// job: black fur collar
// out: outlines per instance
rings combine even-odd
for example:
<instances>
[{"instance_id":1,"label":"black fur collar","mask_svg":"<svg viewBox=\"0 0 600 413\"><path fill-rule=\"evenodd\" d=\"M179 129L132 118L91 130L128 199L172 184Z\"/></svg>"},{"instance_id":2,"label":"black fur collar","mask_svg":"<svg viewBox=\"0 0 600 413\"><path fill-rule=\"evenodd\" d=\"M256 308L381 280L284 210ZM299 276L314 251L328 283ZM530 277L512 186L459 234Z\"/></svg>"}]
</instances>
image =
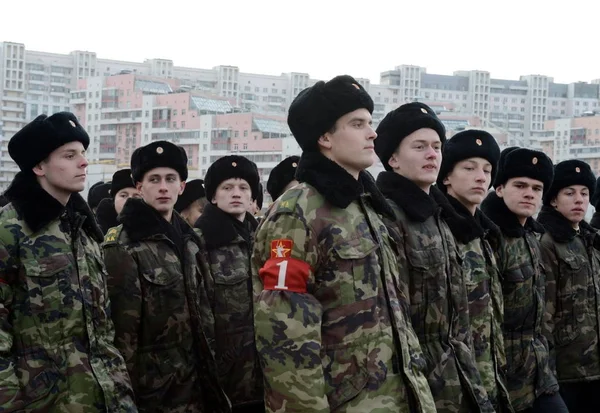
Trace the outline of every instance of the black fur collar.
<instances>
[{"instance_id":1,"label":"black fur collar","mask_svg":"<svg viewBox=\"0 0 600 413\"><path fill-rule=\"evenodd\" d=\"M85 232L97 242L103 242L103 237L102 232L96 222L94 215L85 201L78 192L71 195L66 207L64 206L41 187L33 174L27 174L19 172L4 195L12 202L19 217L24 220L34 234L51 222L59 217L64 211L67 208L84 217L83 228Z\"/></svg>"},{"instance_id":2,"label":"black fur collar","mask_svg":"<svg viewBox=\"0 0 600 413\"><path fill-rule=\"evenodd\" d=\"M500 228L491 220L477 207L474 217L465 206L456 199L446 193L446 197L457 213L463 217L465 221L454 222L450 220L447 221L455 237L462 243L466 244L477 238L485 238L497 242L501 234Z\"/></svg>"},{"instance_id":3,"label":"black fur collar","mask_svg":"<svg viewBox=\"0 0 600 413\"><path fill-rule=\"evenodd\" d=\"M119 225L117 218L117 214L114 205L114 200L111 198L104 198L98 205L96 211L96 215L97 221L100 227L104 234L111 228Z\"/></svg>"},{"instance_id":4,"label":"black fur collar","mask_svg":"<svg viewBox=\"0 0 600 413\"><path fill-rule=\"evenodd\" d=\"M202 214L196 222L194 226L200 229L207 247L211 249L221 247L229 244L237 237L238 233L235 227L231 216L210 202L205 207ZM245 221L250 227L251 234L255 231L258 225L257 221L250 213L246 213Z\"/></svg>"},{"instance_id":5,"label":"black fur collar","mask_svg":"<svg viewBox=\"0 0 600 413\"><path fill-rule=\"evenodd\" d=\"M459 219L456 213L443 194L436 186L431 186L429 195L413 182L405 177L390 171L382 171L377 178L377 185L383 194L392 201L405 212L410 220L419 222L423 222L436 213L441 207L443 219L454 218Z\"/></svg>"},{"instance_id":6,"label":"black fur collar","mask_svg":"<svg viewBox=\"0 0 600 413\"><path fill-rule=\"evenodd\" d=\"M467 244L477 238L482 238L485 233L482 223L485 224L489 223L496 226L490 221L477 209L474 217L469 210L465 206L452 196L445 193L449 203L450 203L460 218L454 218L446 219L446 221L456 239L463 244ZM485 218L488 222L482 221L481 217Z\"/></svg>"},{"instance_id":7,"label":"black fur collar","mask_svg":"<svg viewBox=\"0 0 600 413\"><path fill-rule=\"evenodd\" d=\"M539 233L544 233L543 227L532 218L528 218L524 226L522 226L513 212L508 209L503 199L499 197L495 192L491 192L485 199L481 206L482 211L500 228L502 232L509 237L516 238L524 236L526 230L528 230Z\"/></svg>"},{"instance_id":8,"label":"black fur collar","mask_svg":"<svg viewBox=\"0 0 600 413\"><path fill-rule=\"evenodd\" d=\"M166 235L164 231L164 226L165 220L157 211L140 198L132 198L127 200L121 212L118 216L118 220L126 231L129 238L132 242L137 242L150 237L158 235ZM193 230L176 211L173 211L172 220L177 220L180 227L184 234L193 234Z\"/></svg>"},{"instance_id":9,"label":"black fur collar","mask_svg":"<svg viewBox=\"0 0 600 413\"><path fill-rule=\"evenodd\" d=\"M543 225L544 229L550 233L555 241L561 243L566 243L574 239L577 235L577 231L572 227L570 222L560 213L550 206L543 206L541 211L538 216L537 221ZM584 221L579 222L580 233L585 236L591 233L594 234L596 231L591 225Z\"/></svg>"},{"instance_id":10,"label":"black fur collar","mask_svg":"<svg viewBox=\"0 0 600 413\"><path fill-rule=\"evenodd\" d=\"M303 152L296 171L296 179L300 182L305 182L313 186L318 192L324 196L327 201L336 207L341 208L345 208L351 203L356 200L364 193L369 194L372 206L377 213L393 218L394 214L391 208L377 187L371 175L365 171L361 171L358 180L354 179L347 171L340 166L323 155L319 152Z\"/></svg>"}]
</instances>

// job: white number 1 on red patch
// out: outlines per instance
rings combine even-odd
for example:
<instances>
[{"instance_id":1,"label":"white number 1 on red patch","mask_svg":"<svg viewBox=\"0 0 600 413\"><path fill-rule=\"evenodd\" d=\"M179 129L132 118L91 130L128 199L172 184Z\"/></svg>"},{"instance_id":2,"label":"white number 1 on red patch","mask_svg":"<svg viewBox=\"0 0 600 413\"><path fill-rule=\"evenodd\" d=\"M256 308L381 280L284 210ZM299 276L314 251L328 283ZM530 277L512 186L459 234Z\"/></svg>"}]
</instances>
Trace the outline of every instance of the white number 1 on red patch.
<instances>
[{"instance_id":1,"label":"white number 1 on red patch","mask_svg":"<svg viewBox=\"0 0 600 413\"><path fill-rule=\"evenodd\" d=\"M278 278L278 282L276 286L275 285L275 289L283 290L287 290L288 288L285 284L286 280L288 261L287 259L276 264L279 268Z\"/></svg>"}]
</instances>

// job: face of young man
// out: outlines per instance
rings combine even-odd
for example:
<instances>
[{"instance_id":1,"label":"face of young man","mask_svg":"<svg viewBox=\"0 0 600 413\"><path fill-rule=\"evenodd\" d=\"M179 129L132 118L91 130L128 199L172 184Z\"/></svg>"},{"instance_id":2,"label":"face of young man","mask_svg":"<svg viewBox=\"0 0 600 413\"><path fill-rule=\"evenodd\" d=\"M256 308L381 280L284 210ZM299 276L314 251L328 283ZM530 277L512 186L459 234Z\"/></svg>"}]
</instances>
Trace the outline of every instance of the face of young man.
<instances>
[{"instance_id":1,"label":"face of young man","mask_svg":"<svg viewBox=\"0 0 600 413\"><path fill-rule=\"evenodd\" d=\"M374 140L377 135L372 126L372 117L368 110L363 108L346 114L338 119L332 131L326 133L319 139L319 143L322 153L330 159L335 162L356 178L358 178L359 172L368 168L374 164L376 159L376 155L374 149Z\"/></svg>"},{"instance_id":2,"label":"face of young man","mask_svg":"<svg viewBox=\"0 0 600 413\"><path fill-rule=\"evenodd\" d=\"M486 196L491 180L492 165L486 159L480 158L470 158L457 163L449 175L444 179L443 184L446 185L447 193L456 199L468 209L473 212Z\"/></svg>"},{"instance_id":3,"label":"face of young man","mask_svg":"<svg viewBox=\"0 0 600 413\"><path fill-rule=\"evenodd\" d=\"M51 153L48 158L36 166L33 170L40 181L41 186L52 195L58 198L62 198L70 196L70 194L80 192L85 188L86 170L88 164L85 154L85 150L81 142L71 142L58 148Z\"/></svg>"},{"instance_id":4,"label":"face of young man","mask_svg":"<svg viewBox=\"0 0 600 413\"><path fill-rule=\"evenodd\" d=\"M171 168L163 167L159 167L146 172L142 181L137 183L137 188L145 202L156 210L168 220L170 221L173 209L179 195L181 195L185 187L185 182L182 182L177 171Z\"/></svg>"},{"instance_id":5,"label":"face of young man","mask_svg":"<svg viewBox=\"0 0 600 413\"><path fill-rule=\"evenodd\" d=\"M543 193L543 183L537 180L525 177L510 178L505 184L501 185L496 188L496 192L499 197L503 199L508 209L516 215L522 223L528 218L536 214L541 205Z\"/></svg>"},{"instance_id":6,"label":"face of young man","mask_svg":"<svg viewBox=\"0 0 600 413\"><path fill-rule=\"evenodd\" d=\"M589 197L589 190L586 186L580 185L574 185L561 189L554 200L551 201L551 205L576 227L584 218L588 208L590 200Z\"/></svg>"},{"instance_id":7,"label":"face of young man","mask_svg":"<svg viewBox=\"0 0 600 413\"><path fill-rule=\"evenodd\" d=\"M243 222L245 215L253 201L251 188L246 180L238 178L231 178L224 181L218 186L214 196L211 202L223 211L234 216Z\"/></svg>"},{"instance_id":8,"label":"face of young man","mask_svg":"<svg viewBox=\"0 0 600 413\"><path fill-rule=\"evenodd\" d=\"M410 180L426 192L428 193L432 184L436 182L442 158L442 144L439 135L432 129L426 128L422 128L405 137L401 142L397 149L388 162L395 172Z\"/></svg>"},{"instance_id":9,"label":"face of young man","mask_svg":"<svg viewBox=\"0 0 600 413\"><path fill-rule=\"evenodd\" d=\"M197 200L193 202L186 208L181 212L181 216L187 221L189 225L193 227L198 219L202 214L204 207L206 204L206 198L202 198Z\"/></svg>"},{"instance_id":10,"label":"face of young man","mask_svg":"<svg viewBox=\"0 0 600 413\"><path fill-rule=\"evenodd\" d=\"M135 188L124 188L119 190L116 195L114 199L114 205L116 213L120 214L126 202L130 198L140 198L141 196L139 191Z\"/></svg>"}]
</instances>

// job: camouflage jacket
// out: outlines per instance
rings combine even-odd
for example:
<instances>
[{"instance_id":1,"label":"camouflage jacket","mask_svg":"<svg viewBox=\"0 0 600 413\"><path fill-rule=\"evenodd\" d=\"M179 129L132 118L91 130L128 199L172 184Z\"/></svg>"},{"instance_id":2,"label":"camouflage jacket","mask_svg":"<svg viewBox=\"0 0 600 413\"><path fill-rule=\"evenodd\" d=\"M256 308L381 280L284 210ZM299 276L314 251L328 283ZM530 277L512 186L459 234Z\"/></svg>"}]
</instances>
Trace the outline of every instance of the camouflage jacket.
<instances>
[{"instance_id":1,"label":"camouflage jacket","mask_svg":"<svg viewBox=\"0 0 600 413\"><path fill-rule=\"evenodd\" d=\"M101 412L136 412L131 386L123 358L113 344L114 333L99 242L103 237L88 206L79 194L72 194L66 208L39 186L34 177L25 176L19 173L6 194L13 201L0 211L0 412L39 412L54 413L70 411Z\"/></svg>"},{"instance_id":2,"label":"camouflage jacket","mask_svg":"<svg viewBox=\"0 0 600 413\"><path fill-rule=\"evenodd\" d=\"M584 221L580 222L578 234L572 227L569 221L553 208L544 207L538 217L538 222L543 225L546 231L541 240L543 258L546 270L546 299L547 321L546 328L551 354L551 360L555 362L556 371L559 382L591 381L600 379L600 347L599 342L600 302L600 236L597 231Z\"/></svg>"},{"instance_id":3,"label":"camouflage jacket","mask_svg":"<svg viewBox=\"0 0 600 413\"><path fill-rule=\"evenodd\" d=\"M506 376L507 384L513 406L518 411L531 408L536 398L545 393L555 393L558 389L558 384L549 364L548 343L542 331L542 327L545 314L545 271L542 261L539 238L544 229L531 217L524 226L519 223L516 216L510 211L502 199L492 192L486 198L482 204L482 211L500 227L503 235L495 252L502 282L504 302L504 321L503 325L504 341L507 360Z\"/></svg>"},{"instance_id":4,"label":"camouflage jacket","mask_svg":"<svg viewBox=\"0 0 600 413\"><path fill-rule=\"evenodd\" d=\"M199 256L198 240L192 228L174 211L171 225L141 199L129 199L119 217L123 224L109 230L103 245L108 276L108 285L112 306L112 314L116 331L115 343L125 358L140 412L175 412L188 413L229 411L229 404L218 383L215 364L207 338L204 333L206 327L213 324L212 316L201 311L201 303L208 302L197 264ZM179 237L168 236L170 228L180 228Z\"/></svg>"},{"instance_id":5,"label":"camouflage jacket","mask_svg":"<svg viewBox=\"0 0 600 413\"><path fill-rule=\"evenodd\" d=\"M249 410L251 405L263 406L263 380L255 349L252 306L253 308L250 264L251 242L257 223L250 214L246 215L248 241L237 232L231 217L213 204L207 204L201 216L196 223L196 231L200 238L201 258L199 262L215 322L213 334L215 341L215 349L218 371L222 386L234 406L246 405Z\"/></svg>"},{"instance_id":6,"label":"camouflage jacket","mask_svg":"<svg viewBox=\"0 0 600 413\"><path fill-rule=\"evenodd\" d=\"M430 196L408 179L393 172L381 172L377 179L377 184L385 196L389 198L395 213L395 218L386 222L400 247L398 257L402 279L407 288L413 327L417 334L427 362L428 381L435 399L438 412L494 412L493 408L482 382L473 353L466 281L463 274L461 256L452 234L443 217L448 214L456 214L442 193L435 186L430 189Z\"/></svg>"},{"instance_id":7,"label":"camouflage jacket","mask_svg":"<svg viewBox=\"0 0 600 413\"><path fill-rule=\"evenodd\" d=\"M445 220L455 237L463 259L463 269L466 279L469 307L469 314L475 359L486 391L497 412L513 412L503 373L506 366L506 360L502 327L504 311L501 280L492 246L497 246L501 235L500 229L477 208L474 217L468 209L451 195L445 195L456 212L456 216L449 214Z\"/></svg>"},{"instance_id":8,"label":"camouflage jacket","mask_svg":"<svg viewBox=\"0 0 600 413\"><path fill-rule=\"evenodd\" d=\"M359 182L339 166L320 154L304 152L298 166L297 177L302 183L289 190L271 205L257 231L252 262L255 301L254 316L257 348L265 379L265 399L267 411L292 413L337 412L435 412L435 406L424 375L425 362L415 335L408 321L395 258L395 246L385 227L379 214L391 212L369 175L361 171Z\"/></svg>"}]
</instances>

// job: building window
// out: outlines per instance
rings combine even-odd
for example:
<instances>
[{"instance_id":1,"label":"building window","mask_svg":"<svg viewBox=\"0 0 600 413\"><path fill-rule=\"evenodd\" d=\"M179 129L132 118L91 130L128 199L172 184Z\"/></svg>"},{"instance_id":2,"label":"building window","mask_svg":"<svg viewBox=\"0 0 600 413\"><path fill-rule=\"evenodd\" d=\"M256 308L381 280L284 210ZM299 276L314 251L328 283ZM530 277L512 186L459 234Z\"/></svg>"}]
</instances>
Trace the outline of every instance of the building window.
<instances>
[{"instance_id":1,"label":"building window","mask_svg":"<svg viewBox=\"0 0 600 413\"><path fill-rule=\"evenodd\" d=\"M234 131L234 137L237 138L239 137L239 131Z\"/></svg>"},{"instance_id":2,"label":"building window","mask_svg":"<svg viewBox=\"0 0 600 413\"><path fill-rule=\"evenodd\" d=\"M185 128L185 123L186 125L185 121L181 121L181 128Z\"/></svg>"},{"instance_id":3,"label":"building window","mask_svg":"<svg viewBox=\"0 0 600 413\"><path fill-rule=\"evenodd\" d=\"M238 149L238 144L234 144L234 151L237 151Z\"/></svg>"},{"instance_id":4,"label":"building window","mask_svg":"<svg viewBox=\"0 0 600 413\"><path fill-rule=\"evenodd\" d=\"M207 144L203 144L203 151L207 151L208 149L207 148Z\"/></svg>"},{"instance_id":5,"label":"building window","mask_svg":"<svg viewBox=\"0 0 600 413\"><path fill-rule=\"evenodd\" d=\"M248 136L248 132L246 129L244 132L244 137L247 137Z\"/></svg>"},{"instance_id":6,"label":"building window","mask_svg":"<svg viewBox=\"0 0 600 413\"><path fill-rule=\"evenodd\" d=\"M248 149L248 147L247 143L244 143L243 145L243 149L246 150Z\"/></svg>"}]
</instances>

